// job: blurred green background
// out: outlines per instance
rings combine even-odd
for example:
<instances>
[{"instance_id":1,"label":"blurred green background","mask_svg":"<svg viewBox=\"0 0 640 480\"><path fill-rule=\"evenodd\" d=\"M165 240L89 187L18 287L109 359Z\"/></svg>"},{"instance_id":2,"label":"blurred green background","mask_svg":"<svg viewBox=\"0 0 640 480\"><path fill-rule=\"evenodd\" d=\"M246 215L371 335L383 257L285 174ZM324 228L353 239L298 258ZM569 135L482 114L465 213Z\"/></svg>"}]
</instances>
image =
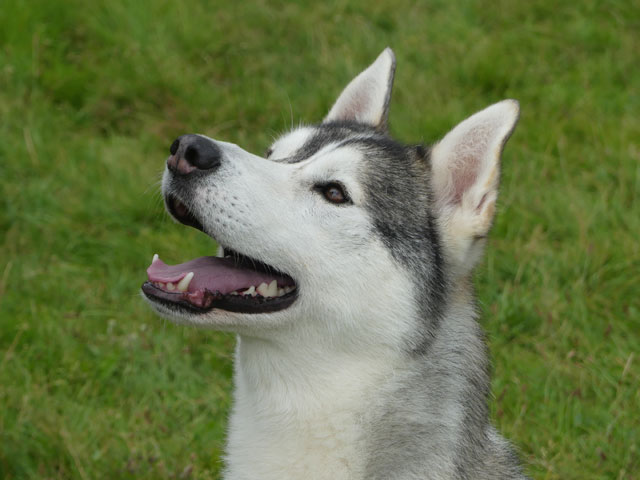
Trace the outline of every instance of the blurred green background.
<instances>
[{"instance_id":1,"label":"blurred green background","mask_svg":"<svg viewBox=\"0 0 640 480\"><path fill-rule=\"evenodd\" d=\"M496 425L519 449L528 472L536 479L638 479L640 431L640 246L640 3L636 1L426 1L226 2L142 0L85 1L3 0L0 6L0 479L219 478L231 382L233 336L173 326L152 315L137 294L153 252L172 264L215 251L211 240L197 231L172 224L163 210L158 183L170 142L181 133L200 132L261 154L274 136L296 123L320 121L343 86L388 45L395 49L398 63L390 132L400 140L434 142L465 116L507 96L521 101L522 119L505 152L500 204L486 259L476 277L494 368L492 412Z\"/></svg>"}]
</instances>

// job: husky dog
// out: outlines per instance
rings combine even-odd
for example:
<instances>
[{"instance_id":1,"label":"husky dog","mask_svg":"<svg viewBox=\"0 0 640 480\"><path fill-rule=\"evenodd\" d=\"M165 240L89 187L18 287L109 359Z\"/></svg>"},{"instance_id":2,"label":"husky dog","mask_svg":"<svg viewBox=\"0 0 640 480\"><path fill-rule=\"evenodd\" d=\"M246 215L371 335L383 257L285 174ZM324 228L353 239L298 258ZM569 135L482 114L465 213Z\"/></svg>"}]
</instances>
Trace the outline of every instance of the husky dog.
<instances>
[{"instance_id":1,"label":"husky dog","mask_svg":"<svg viewBox=\"0 0 640 480\"><path fill-rule=\"evenodd\" d=\"M157 313L177 323L236 332L234 404L229 425L225 478L232 480L395 479L525 479L510 446L491 425L488 418L489 366L483 334L478 324L471 275L481 253L494 216L498 188L500 155L519 117L518 102L509 99L493 105L464 120L434 146L404 145L389 137L386 129L395 64L393 52L386 48L376 61L349 83L321 124L300 127L279 138L262 158L234 145L198 135L183 135L172 143L162 185L166 208L177 221L205 232L220 244L218 256L203 257L170 267L155 255L141 291Z\"/></svg>"}]
</instances>

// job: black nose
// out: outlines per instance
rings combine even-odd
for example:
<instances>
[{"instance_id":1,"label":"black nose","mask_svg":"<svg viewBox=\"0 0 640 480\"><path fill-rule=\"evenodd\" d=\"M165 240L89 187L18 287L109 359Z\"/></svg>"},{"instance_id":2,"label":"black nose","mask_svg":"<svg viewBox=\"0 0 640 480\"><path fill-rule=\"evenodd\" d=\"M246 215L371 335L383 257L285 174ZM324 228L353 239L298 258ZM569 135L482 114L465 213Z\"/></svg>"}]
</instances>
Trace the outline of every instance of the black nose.
<instances>
[{"instance_id":1,"label":"black nose","mask_svg":"<svg viewBox=\"0 0 640 480\"><path fill-rule=\"evenodd\" d=\"M185 175L195 170L209 170L220 166L221 160L221 152L218 146L211 140L198 135L188 134L177 138L172 144L170 148L171 157L167 161L168 168L175 173Z\"/></svg>"}]
</instances>

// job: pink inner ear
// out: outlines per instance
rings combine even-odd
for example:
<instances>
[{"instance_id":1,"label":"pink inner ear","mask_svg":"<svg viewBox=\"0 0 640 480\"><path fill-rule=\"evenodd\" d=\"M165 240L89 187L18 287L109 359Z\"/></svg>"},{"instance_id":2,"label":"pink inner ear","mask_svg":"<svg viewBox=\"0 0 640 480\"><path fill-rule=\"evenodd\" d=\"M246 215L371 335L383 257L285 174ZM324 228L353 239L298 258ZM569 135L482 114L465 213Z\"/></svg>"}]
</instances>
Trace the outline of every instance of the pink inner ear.
<instances>
[{"instance_id":1,"label":"pink inner ear","mask_svg":"<svg viewBox=\"0 0 640 480\"><path fill-rule=\"evenodd\" d=\"M451 182L452 191L450 193L451 202L457 204L461 203L463 195L476 183L483 167L483 161L486 157L490 146L487 140L491 138L492 124L478 125L468 131L463 141L457 146L453 152L453 164L450 168Z\"/></svg>"},{"instance_id":2,"label":"pink inner ear","mask_svg":"<svg viewBox=\"0 0 640 480\"><path fill-rule=\"evenodd\" d=\"M361 121L363 116L372 100L368 91L359 90L356 94L350 96L348 103L344 108L340 116L342 120Z\"/></svg>"},{"instance_id":3,"label":"pink inner ear","mask_svg":"<svg viewBox=\"0 0 640 480\"><path fill-rule=\"evenodd\" d=\"M344 118L350 120L358 120L358 114L366 107L367 103L367 95L355 95L350 99L349 106L345 109L344 114Z\"/></svg>"},{"instance_id":4,"label":"pink inner ear","mask_svg":"<svg viewBox=\"0 0 640 480\"><path fill-rule=\"evenodd\" d=\"M473 152L466 152L456 158L456 162L451 171L452 183L451 202L457 204L461 203L463 194L472 187L478 176L478 165L479 163L478 158L471 154Z\"/></svg>"}]
</instances>

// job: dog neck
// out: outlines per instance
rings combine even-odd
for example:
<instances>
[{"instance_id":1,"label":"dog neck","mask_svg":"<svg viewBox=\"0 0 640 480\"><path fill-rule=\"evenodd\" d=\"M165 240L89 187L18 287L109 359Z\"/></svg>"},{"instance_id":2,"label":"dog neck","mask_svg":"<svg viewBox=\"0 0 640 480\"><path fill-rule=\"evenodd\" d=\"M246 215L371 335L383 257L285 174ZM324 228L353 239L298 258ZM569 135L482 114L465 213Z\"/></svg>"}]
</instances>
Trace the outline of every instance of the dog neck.
<instances>
[{"instance_id":1,"label":"dog neck","mask_svg":"<svg viewBox=\"0 0 640 480\"><path fill-rule=\"evenodd\" d=\"M385 354L357 356L342 350L329 351L316 345L290 345L241 336L237 344L235 371L235 401L230 422L227 463L229 470L226 478L296 479L303 478L360 478L364 471L364 457L361 453L368 410L372 407L378 385L391 377L398 360L391 351Z\"/></svg>"}]
</instances>

